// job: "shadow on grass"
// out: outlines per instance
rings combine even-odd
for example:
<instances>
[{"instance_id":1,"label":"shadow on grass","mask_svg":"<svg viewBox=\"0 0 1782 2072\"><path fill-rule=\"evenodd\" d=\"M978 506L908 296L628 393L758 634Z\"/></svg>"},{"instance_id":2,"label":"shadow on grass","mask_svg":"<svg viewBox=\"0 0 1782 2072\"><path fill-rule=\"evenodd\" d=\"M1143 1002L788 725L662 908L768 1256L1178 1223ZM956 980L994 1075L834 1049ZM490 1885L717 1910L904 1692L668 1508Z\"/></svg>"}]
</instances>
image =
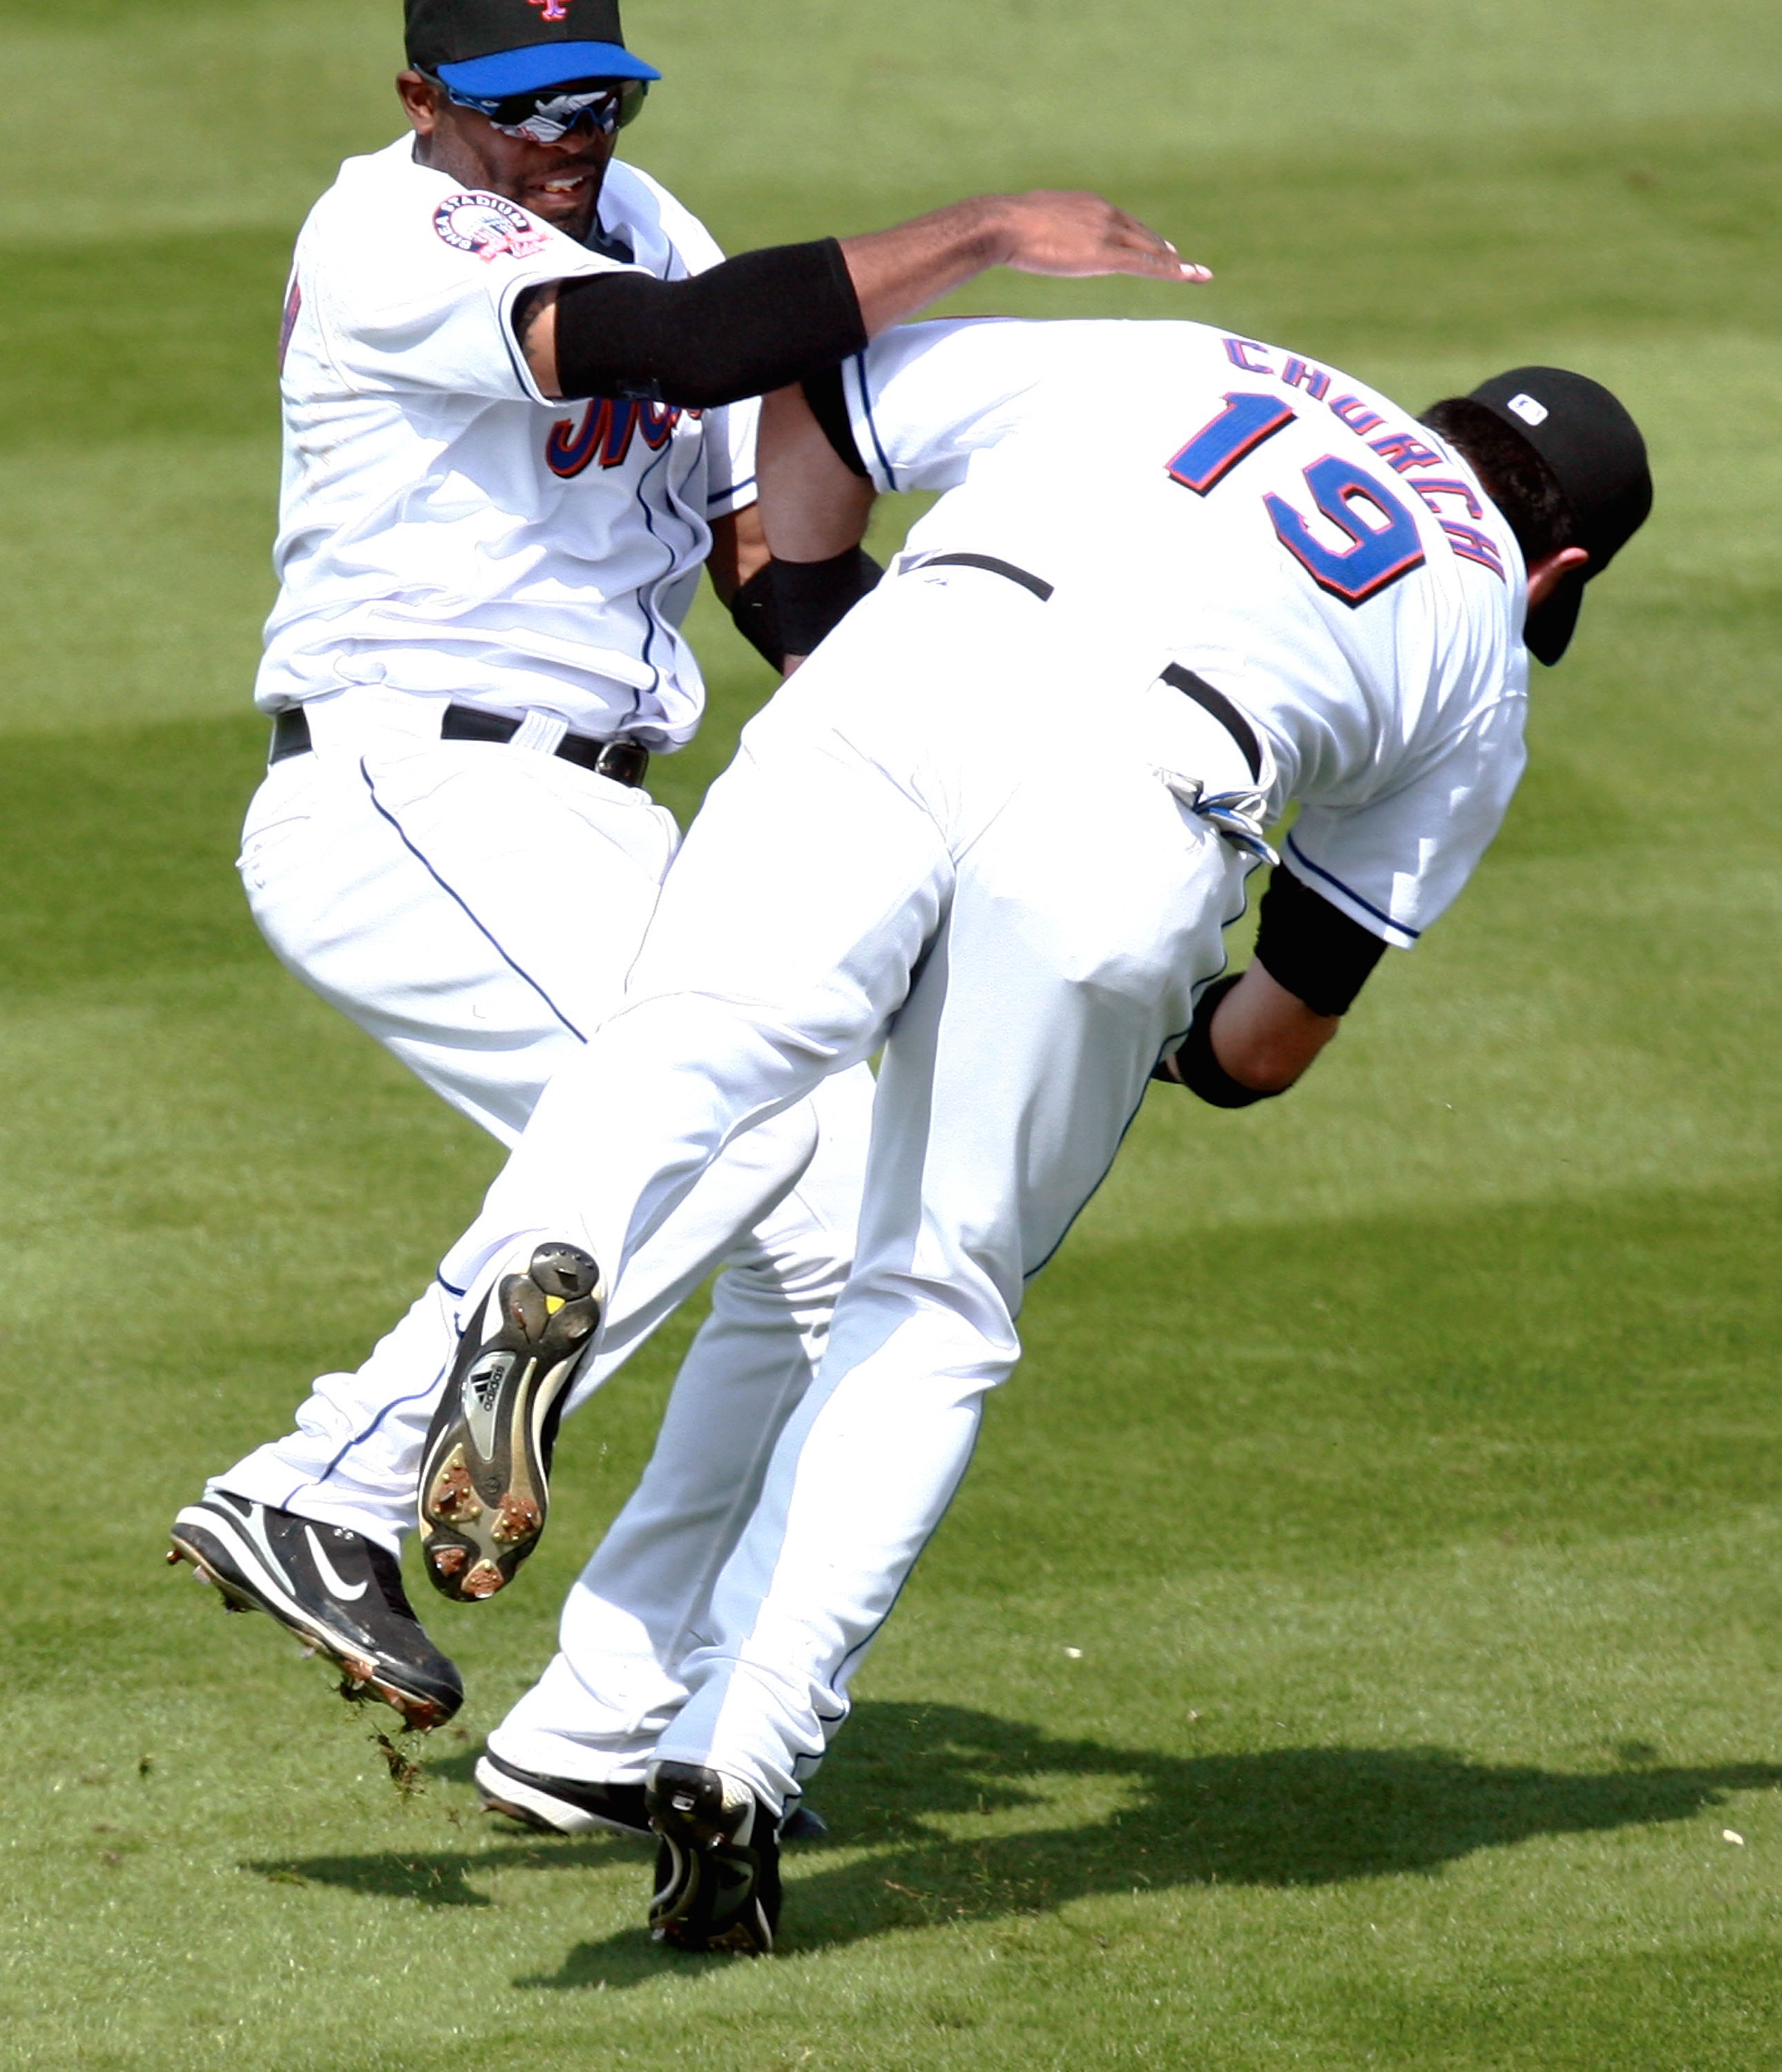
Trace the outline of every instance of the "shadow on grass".
<instances>
[{"instance_id":1,"label":"shadow on grass","mask_svg":"<svg viewBox=\"0 0 1782 2072\"><path fill-rule=\"evenodd\" d=\"M609 1868L615 1860L614 1844L624 1850L624 1838L615 1836L591 1840L540 1837L536 1844L500 1844L482 1849L385 1852L372 1854L294 1857L249 1861L241 1867L274 1882L329 1886L435 1907L488 1907L495 1902L467 1881L469 1876L507 1869L560 1870Z\"/></svg>"},{"instance_id":2,"label":"shadow on grass","mask_svg":"<svg viewBox=\"0 0 1782 2072\"><path fill-rule=\"evenodd\" d=\"M832 1947L901 1929L1043 1912L1084 1897L1220 1884L1288 1887L1435 1872L1473 1852L1549 1836L1691 1819L1733 1791L1782 1787L1782 1765L1755 1763L1670 1769L1640 1761L1615 1770L1574 1773L1480 1764L1440 1749L1286 1748L1186 1758L1053 1737L1031 1725L961 1708L862 1703L825 1769L820 1799L845 1864L801 1847L788 1854L785 1950ZM637 1866L640 1921L647 1889L647 1846L615 1835L566 1840L541 1836L471 1848L257 1860L243 1867L277 1882L315 1884L437 1908L493 1905L470 1879L501 1870L599 1870L629 1860ZM556 1973L516 1981L535 1988L620 1988L703 1963L656 1951L639 1928L573 1949ZM436 1775L467 1780L475 1758L466 1752L427 1765Z\"/></svg>"},{"instance_id":3,"label":"shadow on grass","mask_svg":"<svg viewBox=\"0 0 1782 2072\"><path fill-rule=\"evenodd\" d=\"M1782 1787L1782 1766L1760 1763L1575 1773L1479 1764L1442 1749L1296 1748L1182 1758L1052 1737L1033 1727L964 1708L862 1704L823 1773L821 1803L837 1845L871 1852L829 1867L799 1851L790 1856L783 1947L789 1952L831 1947L899 1929L1043 1912L1084 1897L1220 1884L1291 1887L1397 1875L1428 1874L1479 1849L1512 1845L1537 1836L1578 1834L1693 1819L1731 1791ZM632 1931L576 1947L555 1974L515 1982L542 1988L621 1988L702 1960L669 1958ZM1047 1805L1086 1794L1118 1811L1045 1820Z\"/></svg>"}]
</instances>

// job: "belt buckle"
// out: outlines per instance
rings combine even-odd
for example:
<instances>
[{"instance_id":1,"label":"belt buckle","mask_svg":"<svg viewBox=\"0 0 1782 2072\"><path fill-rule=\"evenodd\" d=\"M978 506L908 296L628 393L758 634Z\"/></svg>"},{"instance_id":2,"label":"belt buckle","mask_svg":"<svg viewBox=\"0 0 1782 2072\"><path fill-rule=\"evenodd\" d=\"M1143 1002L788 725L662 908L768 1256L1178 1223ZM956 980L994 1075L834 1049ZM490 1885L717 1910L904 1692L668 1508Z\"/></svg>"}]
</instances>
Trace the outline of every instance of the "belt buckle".
<instances>
[{"instance_id":1,"label":"belt buckle","mask_svg":"<svg viewBox=\"0 0 1782 2072\"><path fill-rule=\"evenodd\" d=\"M649 751L642 744L633 740L620 738L607 742L601 748L595 766L597 773L625 787L634 787L641 783L648 766Z\"/></svg>"}]
</instances>

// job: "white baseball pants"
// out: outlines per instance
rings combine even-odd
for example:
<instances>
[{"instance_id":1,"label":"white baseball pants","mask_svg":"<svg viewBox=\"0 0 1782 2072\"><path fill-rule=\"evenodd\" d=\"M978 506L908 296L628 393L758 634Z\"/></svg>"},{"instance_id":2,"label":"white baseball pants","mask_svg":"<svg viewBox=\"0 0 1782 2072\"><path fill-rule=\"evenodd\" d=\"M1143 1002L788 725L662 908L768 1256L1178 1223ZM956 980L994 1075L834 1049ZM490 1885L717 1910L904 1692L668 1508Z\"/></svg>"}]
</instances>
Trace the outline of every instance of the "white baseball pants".
<instances>
[{"instance_id":1,"label":"white baseball pants","mask_svg":"<svg viewBox=\"0 0 1782 2072\"><path fill-rule=\"evenodd\" d=\"M308 707L315 751L274 765L252 804L240 864L253 915L282 963L503 1142L512 1143L545 1087L617 1002L678 837L672 817L647 797L550 754L560 724L536 729L539 746L441 742L438 701L363 690ZM810 1379L850 1257L872 1092L865 1068L783 1116L720 1161L615 1281L605 1342L570 1399L576 1408L718 1264L730 1262L676 1385L673 1416L693 1421L713 1442L689 1472L683 1462L640 1486L648 1557L630 1561L644 1585L632 1606L646 1675L669 1681L685 1624L701 1605L727 1515L753 1502L748 1459L766 1451ZM437 1281L357 1371L322 1376L289 1435L250 1454L213 1486L363 1534L394 1551L413 1525L419 1452L456 1344L460 1289ZM622 1522L613 1545L622 1562L632 1542Z\"/></svg>"},{"instance_id":2,"label":"white baseball pants","mask_svg":"<svg viewBox=\"0 0 1782 2072\"><path fill-rule=\"evenodd\" d=\"M715 1161L884 1043L857 1256L817 1379L771 1451L760 1498L717 1573L695 1645L678 1667L689 1696L656 1706L656 1754L727 1770L778 1806L796 1794L847 1711L846 1681L953 1494L973 1447L983 1395L1013 1367L1022 1293L1106 1172L1159 1054L1188 1025L1195 991L1223 966L1222 924L1241 911L1245 861L1190 808L1196 781L1262 803L1234 742L1202 709L1163 683L1109 684L1046 606L991 573L905 575L882 586L752 723L681 849L621 1009L545 1092L521 1143L445 1270L461 1285L539 1235L570 1237L626 1272ZM626 1681L637 1656L596 1561L566 1610L560 1659L491 1741L500 1753L543 1770L634 1775L620 1737L582 1727L590 1700L615 1727L643 1694ZM661 1443L691 1474L702 1437L683 1424Z\"/></svg>"}]
</instances>

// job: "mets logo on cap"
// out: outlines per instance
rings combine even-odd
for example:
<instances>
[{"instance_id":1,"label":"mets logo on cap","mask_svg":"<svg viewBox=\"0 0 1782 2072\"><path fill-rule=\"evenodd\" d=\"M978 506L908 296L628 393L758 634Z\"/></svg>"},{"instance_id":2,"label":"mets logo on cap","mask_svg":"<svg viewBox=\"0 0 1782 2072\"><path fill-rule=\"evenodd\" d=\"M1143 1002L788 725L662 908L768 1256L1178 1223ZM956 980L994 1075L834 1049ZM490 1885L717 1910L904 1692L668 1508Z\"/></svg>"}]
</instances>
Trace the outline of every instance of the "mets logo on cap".
<instances>
[{"instance_id":1,"label":"mets logo on cap","mask_svg":"<svg viewBox=\"0 0 1782 2072\"><path fill-rule=\"evenodd\" d=\"M434 228L440 239L452 248L472 253L487 263L503 256L522 259L545 248L550 237L516 204L496 195L477 191L455 193L440 204L434 215Z\"/></svg>"}]
</instances>

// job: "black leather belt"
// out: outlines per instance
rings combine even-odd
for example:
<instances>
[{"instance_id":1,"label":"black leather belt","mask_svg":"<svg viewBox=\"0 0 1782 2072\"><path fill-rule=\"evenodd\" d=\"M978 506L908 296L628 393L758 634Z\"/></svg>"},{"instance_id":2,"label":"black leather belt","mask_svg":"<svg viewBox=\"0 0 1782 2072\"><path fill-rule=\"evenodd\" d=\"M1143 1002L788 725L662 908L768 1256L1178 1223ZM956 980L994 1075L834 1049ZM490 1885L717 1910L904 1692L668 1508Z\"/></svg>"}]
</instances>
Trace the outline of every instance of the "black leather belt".
<instances>
[{"instance_id":1,"label":"black leather belt","mask_svg":"<svg viewBox=\"0 0 1782 2072\"><path fill-rule=\"evenodd\" d=\"M1224 728L1244 758L1253 783L1259 781L1261 770L1261 748L1254 731L1237 707L1220 692L1179 664L1171 663L1161 672L1161 678L1204 709Z\"/></svg>"},{"instance_id":2,"label":"black leather belt","mask_svg":"<svg viewBox=\"0 0 1782 2072\"><path fill-rule=\"evenodd\" d=\"M603 740L566 733L554 750L556 755L626 787L636 787L644 782L650 759L649 751L640 743L628 739ZM510 742L521 729L521 721L466 705L451 703L444 709L440 729L441 739L503 744ZM270 763L273 764L311 751L313 746L306 709L298 705L279 712L274 719Z\"/></svg>"}]
</instances>

